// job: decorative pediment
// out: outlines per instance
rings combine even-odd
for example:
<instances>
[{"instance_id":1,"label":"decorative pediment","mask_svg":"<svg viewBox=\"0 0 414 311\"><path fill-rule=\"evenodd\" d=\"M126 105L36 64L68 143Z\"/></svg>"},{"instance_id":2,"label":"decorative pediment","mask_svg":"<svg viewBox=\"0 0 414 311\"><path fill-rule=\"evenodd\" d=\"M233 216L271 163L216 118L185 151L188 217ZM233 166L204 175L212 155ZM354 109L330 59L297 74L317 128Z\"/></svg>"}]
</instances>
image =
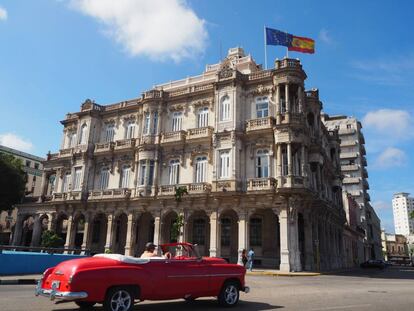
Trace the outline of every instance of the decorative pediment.
<instances>
[{"instance_id":1,"label":"decorative pediment","mask_svg":"<svg viewBox=\"0 0 414 311\"><path fill-rule=\"evenodd\" d=\"M273 87L269 86L266 87L261 84L258 84L255 89L252 90L248 93L254 96L257 96L268 95L272 93L272 88Z\"/></svg>"},{"instance_id":2,"label":"decorative pediment","mask_svg":"<svg viewBox=\"0 0 414 311\"><path fill-rule=\"evenodd\" d=\"M114 118L110 118L103 120L103 123L106 125L115 125L116 121L116 119Z\"/></svg>"},{"instance_id":3,"label":"decorative pediment","mask_svg":"<svg viewBox=\"0 0 414 311\"><path fill-rule=\"evenodd\" d=\"M214 99L212 98L206 98L192 102L192 104L194 107L195 108L208 107L212 108L213 106Z\"/></svg>"},{"instance_id":4,"label":"decorative pediment","mask_svg":"<svg viewBox=\"0 0 414 311\"><path fill-rule=\"evenodd\" d=\"M184 111L186 107L185 103L176 103L178 104L173 104L169 105L169 111L173 112L178 111Z\"/></svg>"},{"instance_id":5,"label":"decorative pediment","mask_svg":"<svg viewBox=\"0 0 414 311\"><path fill-rule=\"evenodd\" d=\"M123 118L124 122L126 123L130 121L134 122L136 119L136 115L134 114L127 114L129 115L125 115Z\"/></svg>"},{"instance_id":6,"label":"decorative pediment","mask_svg":"<svg viewBox=\"0 0 414 311\"><path fill-rule=\"evenodd\" d=\"M166 166L168 166L169 162L174 159L178 159L181 165L184 163L184 151L181 149L172 149L172 150L168 152L168 154L163 157L163 161L162 165L165 167Z\"/></svg>"},{"instance_id":7,"label":"decorative pediment","mask_svg":"<svg viewBox=\"0 0 414 311\"><path fill-rule=\"evenodd\" d=\"M77 130L77 122L73 123L72 123L64 128L64 132L69 133L78 131Z\"/></svg>"},{"instance_id":8,"label":"decorative pediment","mask_svg":"<svg viewBox=\"0 0 414 311\"><path fill-rule=\"evenodd\" d=\"M200 145L199 144L196 148L191 151L190 156L190 164L191 166L194 165L194 161L196 157L201 156L207 156L208 163L211 164L212 162L212 149L210 148L204 148Z\"/></svg>"}]
</instances>

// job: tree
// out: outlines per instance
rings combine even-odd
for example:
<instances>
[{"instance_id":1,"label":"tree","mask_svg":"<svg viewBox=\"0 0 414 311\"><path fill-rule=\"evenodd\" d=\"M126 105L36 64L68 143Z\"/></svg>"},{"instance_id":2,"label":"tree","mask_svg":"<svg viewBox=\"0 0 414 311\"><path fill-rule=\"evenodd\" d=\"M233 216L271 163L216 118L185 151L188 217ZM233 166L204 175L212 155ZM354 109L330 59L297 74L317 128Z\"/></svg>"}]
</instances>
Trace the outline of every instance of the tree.
<instances>
[{"instance_id":1,"label":"tree","mask_svg":"<svg viewBox=\"0 0 414 311\"><path fill-rule=\"evenodd\" d=\"M27 178L27 176L23 169L23 164L21 160L11 155L0 152L0 211L5 210L11 210L13 205L21 202L24 197L25 193L25 189Z\"/></svg>"},{"instance_id":2,"label":"tree","mask_svg":"<svg viewBox=\"0 0 414 311\"><path fill-rule=\"evenodd\" d=\"M47 230L42 233L41 241L41 245L42 247L51 248L60 248L64 246L64 242L62 238L58 236L55 232L48 230Z\"/></svg>"},{"instance_id":3,"label":"tree","mask_svg":"<svg viewBox=\"0 0 414 311\"><path fill-rule=\"evenodd\" d=\"M410 218L413 219L414 219L414 211L411 211L409 215Z\"/></svg>"}]
</instances>

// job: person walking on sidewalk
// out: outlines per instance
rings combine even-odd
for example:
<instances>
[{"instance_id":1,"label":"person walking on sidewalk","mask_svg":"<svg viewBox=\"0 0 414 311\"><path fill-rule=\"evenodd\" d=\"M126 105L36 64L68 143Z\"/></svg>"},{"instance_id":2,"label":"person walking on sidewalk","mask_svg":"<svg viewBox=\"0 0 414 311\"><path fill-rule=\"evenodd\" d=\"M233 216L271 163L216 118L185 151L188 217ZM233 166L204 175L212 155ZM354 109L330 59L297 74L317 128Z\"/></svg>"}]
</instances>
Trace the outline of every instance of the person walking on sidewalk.
<instances>
[{"instance_id":1,"label":"person walking on sidewalk","mask_svg":"<svg viewBox=\"0 0 414 311\"><path fill-rule=\"evenodd\" d=\"M247 255L248 263L247 261L249 271L252 271L254 259L255 254L253 248L251 248L248 253Z\"/></svg>"},{"instance_id":2,"label":"person walking on sidewalk","mask_svg":"<svg viewBox=\"0 0 414 311\"><path fill-rule=\"evenodd\" d=\"M243 249L241 255L241 260L244 268L245 267L246 269L246 265L248 261L247 254L247 253L246 249Z\"/></svg>"}]
</instances>

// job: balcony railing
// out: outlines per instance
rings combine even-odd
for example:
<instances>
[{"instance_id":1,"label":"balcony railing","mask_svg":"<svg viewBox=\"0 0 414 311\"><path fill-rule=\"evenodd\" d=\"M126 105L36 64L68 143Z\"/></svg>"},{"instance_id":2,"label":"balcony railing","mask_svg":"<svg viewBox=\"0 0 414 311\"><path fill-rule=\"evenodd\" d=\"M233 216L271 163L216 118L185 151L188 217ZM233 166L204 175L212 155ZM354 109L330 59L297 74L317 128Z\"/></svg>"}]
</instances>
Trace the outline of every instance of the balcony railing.
<instances>
[{"instance_id":1,"label":"balcony railing","mask_svg":"<svg viewBox=\"0 0 414 311\"><path fill-rule=\"evenodd\" d=\"M268 78L272 76L272 70L263 70L261 71L255 72L248 75L248 80L250 81L264 79Z\"/></svg>"},{"instance_id":2,"label":"balcony railing","mask_svg":"<svg viewBox=\"0 0 414 311\"><path fill-rule=\"evenodd\" d=\"M189 129L187 132L186 140L190 140L207 139L212 137L213 129L214 128L208 127L200 127L202 128L197 128Z\"/></svg>"},{"instance_id":3,"label":"balcony railing","mask_svg":"<svg viewBox=\"0 0 414 311\"><path fill-rule=\"evenodd\" d=\"M359 170L359 165L355 164L351 164L353 165L341 165L341 170L344 171L355 171Z\"/></svg>"},{"instance_id":4,"label":"balcony railing","mask_svg":"<svg viewBox=\"0 0 414 311\"><path fill-rule=\"evenodd\" d=\"M103 153L112 151L114 148L114 143L112 142L108 142L104 143L97 143L95 144L95 148L94 153Z\"/></svg>"},{"instance_id":5,"label":"balcony railing","mask_svg":"<svg viewBox=\"0 0 414 311\"><path fill-rule=\"evenodd\" d=\"M340 146L343 147L349 147L354 146L358 143L357 142L356 140L341 140Z\"/></svg>"},{"instance_id":6,"label":"balcony railing","mask_svg":"<svg viewBox=\"0 0 414 311\"><path fill-rule=\"evenodd\" d=\"M53 193L52 198L53 201L66 201L67 195L67 193Z\"/></svg>"},{"instance_id":7,"label":"balcony railing","mask_svg":"<svg viewBox=\"0 0 414 311\"><path fill-rule=\"evenodd\" d=\"M124 198L129 198L131 194L131 189L122 188L120 189L113 189L95 190L89 191L89 195L88 199L93 200L109 199Z\"/></svg>"},{"instance_id":8,"label":"balcony railing","mask_svg":"<svg viewBox=\"0 0 414 311\"><path fill-rule=\"evenodd\" d=\"M358 157L358 153L356 152L348 152L344 153L340 153L340 159L351 158L356 158Z\"/></svg>"},{"instance_id":9,"label":"balcony railing","mask_svg":"<svg viewBox=\"0 0 414 311\"><path fill-rule=\"evenodd\" d=\"M268 129L272 129L274 124L274 118L272 117L263 117L265 118L260 118L248 120L247 123L246 128L246 132L250 132L259 130Z\"/></svg>"},{"instance_id":10,"label":"balcony railing","mask_svg":"<svg viewBox=\"0 0 414 311\"><path fill-rule=\"evenodd\" d=\"M171 196L175 194L175 189L179 187L185 188L187 190L188 194L198 194L209 193L211 190L211 184L207 183L192 183L190 184L166 185L163 185L159 186L158 191L158 195L161 196Z\"/></svg>"},{"instance_id":11,"label":"balcony railing","mask_svg":"<svg viewBox=\"0 0 414 311\"><path fill-rule=\"evenodd\" d=\"M351 128L347 128L345 129L339 129L338 134L341 135L346 135L353 134L357 131L355 129Z\"/></svg>"},{"instance_id":12,"label":"balcony railing","mask_svg":"<svg viewBox=\"0 0 414 311\"><path fill-rule=\"evenodd\" d=\"M117 150L133 149L135 147L136 143L136 139L134 138L130 138L128 139L118 140L115 142L114 149Z\"/></svg>"},{"instance_id":13,"label":"balcony railing","mask_svg":"<svg viewBox=\"0 0 414 311\"><path fill-rule=\"evenodd\" d=\"M360 190L355 190L351 191L348 191L349 194L354 197L360 196L362 193L362 191Z\"/></svg>"},{"instance_id":14,"label":"balcony railing","mask_svg":"<svg viewBox=\"0 0 414 311\"><path fill-rule=\"evenodd\" d=\"M175 132L171 132L163 133L162 136L161 140L161 144L171 143L184 142L186 134L186 132L184 131L177 131Z\"/></svg>"},{"instance_id":15,"label":"balcony railing","mask_svg":"<svg viewBox=\"0 0 414 311\"><path fill-rule=\"evenodd\" d=\"M296 68L301 69L302 67L302 66L299 60L294 59L284 58L285 59L275 61L275 69L288 68Z\"/></svg>"},{"instance_id":16,"label":"balcony railing","mask_svg":"<svg viewBox=\"0 0 414 311\"><path fill-rule=\"evenodd\" d=\"M67 200L76 201L80 201L82 198L82 191L72 191L67 193Z\"/></svg>"},{"instance_id":17,"label":"balcony railing","mask_svg":"<svg viewBox=\"0 0 414 311\"><path fill-rule=\"evenodd\" d=\"M73 154L74 148L64 148L66 149L61 149L59 152L59 157L62 158L67 157L71 157Z\"/></svg>"},{"instance_id":18,"label":"balcony railing","mask_svg":"<svg viewBox=\"0 0 414 311\"><path fill-rule=\"evenodd\" d=\"M277 182L274 178L270 177L266 178L252 178L247 180L247 191L255 191L270 190L274 190L277 186Z\"/></svg>"},{"instance_id":19,"label":"balcony railing","mask_svg":"<svg viewBox=\"0 0 414 311\"><path fill-rule=\"evenodd\" d=\"M343 184L359 184L360 180L361 180L360 177L345 177L343 180Z\"/></svg>"}]
</instances>

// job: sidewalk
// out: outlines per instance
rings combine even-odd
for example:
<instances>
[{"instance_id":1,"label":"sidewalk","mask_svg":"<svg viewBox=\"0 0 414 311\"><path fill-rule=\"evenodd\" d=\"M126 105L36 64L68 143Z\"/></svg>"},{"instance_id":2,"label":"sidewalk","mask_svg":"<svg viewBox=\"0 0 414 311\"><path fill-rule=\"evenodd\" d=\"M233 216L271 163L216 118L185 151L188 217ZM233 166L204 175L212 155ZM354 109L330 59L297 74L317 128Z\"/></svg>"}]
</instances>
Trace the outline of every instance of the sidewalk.
<instances>
[{"instance_id":1,"label":"sidewalk","mask_svg":"<svg viewBox=\"0 0 414 311\"><path fill-rule=\"evenodd\" d=\"M276 276L293 277L297 277L301 276L302 277L313 276L317 276L321 275L321 273L315 272L283 272L278 270L270 269L253 269L253 271L251 272L247 270L246 273L247 275L260 276Z\"/></svg>"},{"instance_id":2,"label":"sidewalk","mask_svg":"<svg viewBox=\"0 0 414 311\"><path fill-rule=\"evenodd\" d=\"M43 276L40 274L36 274L32 275L18 275L4 276L0 276L0 285L19 285L36 284L36 282Z\"/></svg>"}]
</instances>

